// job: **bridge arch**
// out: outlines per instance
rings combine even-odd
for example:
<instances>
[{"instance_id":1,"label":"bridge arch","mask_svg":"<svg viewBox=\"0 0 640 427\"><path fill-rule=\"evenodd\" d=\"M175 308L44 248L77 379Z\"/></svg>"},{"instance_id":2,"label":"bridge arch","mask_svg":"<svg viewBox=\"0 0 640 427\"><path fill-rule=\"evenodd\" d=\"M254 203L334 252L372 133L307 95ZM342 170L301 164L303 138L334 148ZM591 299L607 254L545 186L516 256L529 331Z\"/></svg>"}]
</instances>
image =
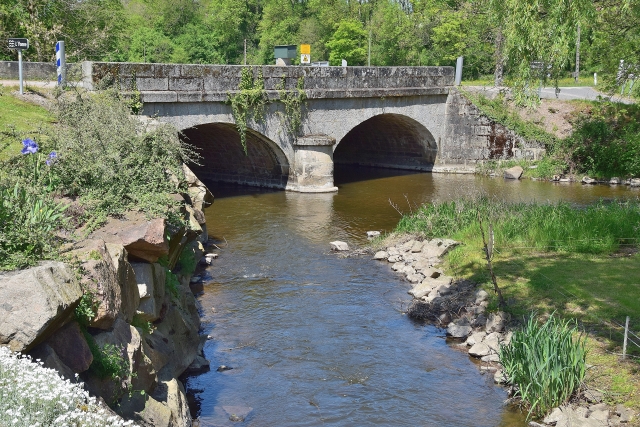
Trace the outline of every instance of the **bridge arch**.
<instances>
[{"instance_id":1,"label":"bridge arch","mask_svg":"<svg viewBox=\"0 0 640 427\"><path fill-rule=\"evenodd\" d=\"M338 142L333 154L333 160L336 165L361 165L413 170L431 171L436 160L438 149L435 139L429 130L416 120L405 115L384 113L371 117L353 128Z\"/></svg>"},{"instance_id":2,"label":"bridge arch","mask_svg":"<svg viewBox=\"0 0 640 427\"><path fill-rule=\"evenodd\" d=\"M245 185L285 189L289 178L289 162L285 154L279 146L269 138L254 130L248 128L246 137L247 155L243 150L239 133L234 123L215 122L195 126L182 130L182 138L197 148L199 153L202 157L199 162L202 165L189 165L194 173L202 179L214 181L234 183Z\"/></svg>"}]
</instances>

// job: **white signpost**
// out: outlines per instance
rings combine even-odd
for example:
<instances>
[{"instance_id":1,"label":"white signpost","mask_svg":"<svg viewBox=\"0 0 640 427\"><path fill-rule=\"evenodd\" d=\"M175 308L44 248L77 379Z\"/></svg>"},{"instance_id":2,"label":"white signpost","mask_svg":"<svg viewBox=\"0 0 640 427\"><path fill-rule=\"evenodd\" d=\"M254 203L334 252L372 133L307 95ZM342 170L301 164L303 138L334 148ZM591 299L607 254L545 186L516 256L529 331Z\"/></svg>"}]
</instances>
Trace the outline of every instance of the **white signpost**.
<instances>
[{"instance_id":1,"label":"white signpost","mask_svg":"<svg viewBox=\"0 0 640 427\"><path fill-rule=\"evenodd\" d=\"M66 82L66 69L65 50L64 41L58 41L55 46L56 56L57 78L58 86L63 87Z\"/></svg>"},{"instance_id":2,"label":"white signpost","mask_svg":"<svg viewBox=\"0 0 640 427\"><path fill-rule=\"evenodd\" d=\"M22 49L28 49L29 47L28 39L24 38L8 38L8 48L18 50L19 68L19 79L20 95L24 95L23 84L22 55Z\"/></svg>"},{"instance_id":3,"label":"white signpost","mask_svg":"<svg viewBox=\"0 0 640 427\"><path fill-rule=\"evenodd\" d=\"M310 64L310 54L301 54L300 64Z\"/></svg>"}]
</instances>

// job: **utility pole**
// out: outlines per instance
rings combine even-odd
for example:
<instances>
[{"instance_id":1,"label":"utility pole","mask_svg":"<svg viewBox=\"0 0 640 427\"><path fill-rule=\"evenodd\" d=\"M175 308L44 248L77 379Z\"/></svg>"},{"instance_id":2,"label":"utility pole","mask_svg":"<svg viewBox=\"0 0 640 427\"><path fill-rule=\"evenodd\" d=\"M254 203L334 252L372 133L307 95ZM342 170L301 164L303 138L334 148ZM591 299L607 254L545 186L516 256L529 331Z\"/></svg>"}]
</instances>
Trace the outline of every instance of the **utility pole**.
<instances>
[{"instance_id":1,"label":"utility pole","mask_svg":"<svg viewBox=\"0 0 640 427\"><path fill-rule=\"evenodd\" d=\"M371 27L369 31L368 50L368 65L370 68L371 64L371 44L372 32Z\"/></svg>"},{"instance_id":2,"label":"utility pole","mask_svg":"<svg viewBox=\"0 0 640 427\"><path fill-rule=\"evenodd\" d=\"M576 64L575 77L575 81L577 84L579 78L580 64L580 23L578 23L577 30L576 52Z\"/></svg>"}]
</instances>

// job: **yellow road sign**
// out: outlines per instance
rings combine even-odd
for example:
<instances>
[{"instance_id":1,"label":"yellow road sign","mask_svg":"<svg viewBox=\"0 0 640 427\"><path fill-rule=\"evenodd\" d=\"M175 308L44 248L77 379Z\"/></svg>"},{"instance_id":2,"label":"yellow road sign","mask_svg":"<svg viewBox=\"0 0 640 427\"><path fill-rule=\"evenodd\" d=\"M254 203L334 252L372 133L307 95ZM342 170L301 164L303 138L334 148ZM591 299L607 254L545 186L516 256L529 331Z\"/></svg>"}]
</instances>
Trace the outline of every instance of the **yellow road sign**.
<instances>
[{"instance_id":1,"label":"yellow road sign","mask_svg":"<svg viewBox=\"0 0 640 427\"><path fill-rule=\"evenodd\" d=\"M310 45L308 44L303 44L301 45L300 46L300 52L301 54L305 54L309 55L310 53Z\"/></svg>"}]
</instances>

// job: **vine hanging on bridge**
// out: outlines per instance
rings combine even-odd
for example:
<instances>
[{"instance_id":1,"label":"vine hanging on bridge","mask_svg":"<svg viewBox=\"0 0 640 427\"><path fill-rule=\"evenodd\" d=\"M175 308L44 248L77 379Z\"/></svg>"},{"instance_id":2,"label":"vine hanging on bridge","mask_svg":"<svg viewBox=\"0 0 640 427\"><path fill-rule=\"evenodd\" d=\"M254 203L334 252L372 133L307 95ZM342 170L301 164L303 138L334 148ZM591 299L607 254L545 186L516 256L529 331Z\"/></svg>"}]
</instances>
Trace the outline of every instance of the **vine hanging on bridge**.
<instances>
[{"instance_id":1,"label":"vine hanging on bridge","mask_svg":"<svg viewBox=\"0 0 640 427\"><path fill-rule=\"evenodd\" d=\"M296 89L291 91L285 89L286 78L283 74L280 84L277 86L279 97L279 101L283 103L285 109L284 113L281 113L281 122L291 136L296 137L298 136L302 123L302 115L304 103L307 98L306 93L304 90L304 76L300 77L297 82Z\"/></svg>"},{"instance_id":2,"label":"vine hanging on bridge","mask_svg":"<svg viewBox=\"0 0 640 427\"><path fill-rule=\"evenodd\" d=\"M252 69L248 67L242 69L238 92L234 93L228 93L228 102L231 104L233 117L240 136L241 143L245 154L247 154L246 135L248 127L248 120L252 117L255 121L263 123L265 119L265 109L266 105L269 101L264 86L264 78L261 70L258 71L258 76L254 78Z\"/></svg>"}]
</instances>

